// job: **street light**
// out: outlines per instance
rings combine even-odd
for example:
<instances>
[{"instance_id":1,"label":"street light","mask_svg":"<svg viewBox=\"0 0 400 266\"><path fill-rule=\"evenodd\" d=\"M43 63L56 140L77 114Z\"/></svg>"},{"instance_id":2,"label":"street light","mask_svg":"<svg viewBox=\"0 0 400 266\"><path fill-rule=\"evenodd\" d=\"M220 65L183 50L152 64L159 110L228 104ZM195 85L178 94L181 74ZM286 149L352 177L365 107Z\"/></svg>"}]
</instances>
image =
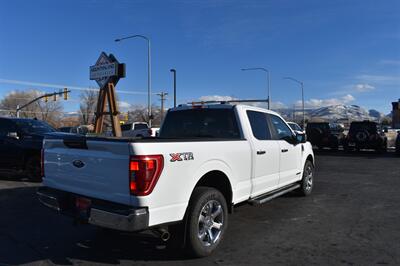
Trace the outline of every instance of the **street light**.
<instances>
[{"instance_id":1,"label":"street light","mask_svg":"<svg viewBox=\"0 0 400 266\"><path fill-rule=\"evenodd\" d=\"M175 69L171 69L169 70L173 73L174 93L174 109L176 106L176 71Z\"/></svg>"},{"instance_id":2,"label":"street light","mask_svg":"<svg viewBox=\"0 0 400 266\"><path fill-rule=\"evenodd\" d=\"M304 89L303 82L291 77L283 77L283 79L291 80L299 84L300 84L302 93L302 103L303 119L303 130L305 127L305 113L304 96Z\"/></svg>"},{"instance_id":3,"label":"street light","mask_svg":"<svg viewBox=\"0 0 400 266\"><path fill-rule=\"evenodd\" d=\"M147 41L148 47L148 108L149 126L151 127L152 116L151 103L151 42L149 38L145 36L141 35L134 35L130 36L117 39L115 39L115 42L119 42L127 39L136 38L141 38Z\"/></svg>"},{"instance_id":4,"label":"street light","mask_svg":"<svg viewBox=\"0 0 400 266\"><path fill-rule=\"evenodd\" d=\"M257 67L255 68L244 68L240 70L244 71L255 70L259 70L263 71L267 73L267 84L268 88L267 86L268 96L268 109L270 109L271 100L270 97L270 71L267 69L261 67Z\"/></svg>"}]
</instances>

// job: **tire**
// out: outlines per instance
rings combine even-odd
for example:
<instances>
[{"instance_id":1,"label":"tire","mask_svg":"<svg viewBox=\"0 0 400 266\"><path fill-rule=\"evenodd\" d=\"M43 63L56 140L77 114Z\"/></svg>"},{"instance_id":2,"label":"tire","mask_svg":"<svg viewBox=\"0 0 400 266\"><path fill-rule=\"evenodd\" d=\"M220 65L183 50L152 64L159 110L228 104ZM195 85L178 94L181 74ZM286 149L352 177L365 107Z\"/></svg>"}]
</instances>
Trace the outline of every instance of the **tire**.
<instances>
[{"instance_id":1,"label":"tire","mask_svg":"<svg viewBox=\"0 0 400 266\"><path fill-rule=\"evenodd\" d=\"M208 187L196 187L193 193L189 205L187 215L187 234L186 249L190 256L197 257L203 257L208 256L215 250L216 250L223 238L228 225L228 212L226 200L222 194L216 189Z\"/></svg>"},{"instance_id":2,"label":"tire","mask_svg":"<svg viewBox=\"0 0 400 266\"><path fill-rule=\"evenodd\" d=\"M300 187L298 190L298 191L302 196L306 196L310 195L313 189L314 185L314 167L311 161L307 160L304 167L303 173L303 177L301 181L300 182Z\"/></svg>"},{"instance_id":3,"label":"tire","mask_svg":"<svg viewBox=\"0 0 400 266\"><path fill-rule=\"evenodd\" d=\"M25 166L25 172L29 180L34 182L38 182L42 181L41 172L40 158L36 157L31 157L26 161Z\"/></svg>"},{"instance_id":4,"label":"tire","mask_svg":"<svg viewBox=\"0 0 400 266\"><path fill-rule=\"evenodd\" d=\"M368 142L368 140L370 136L369 132L366 130L360 130L356 132L355 135L356 140L360 143L364 143Z\"/></svg>"}]
</instances>

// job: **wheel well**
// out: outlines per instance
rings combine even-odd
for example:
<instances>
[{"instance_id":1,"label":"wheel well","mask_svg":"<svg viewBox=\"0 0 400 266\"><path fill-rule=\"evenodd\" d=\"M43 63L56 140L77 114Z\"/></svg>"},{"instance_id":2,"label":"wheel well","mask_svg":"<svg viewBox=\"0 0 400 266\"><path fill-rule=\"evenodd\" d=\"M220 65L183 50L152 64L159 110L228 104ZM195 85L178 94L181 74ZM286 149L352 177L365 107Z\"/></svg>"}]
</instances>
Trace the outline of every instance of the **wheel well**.
<instances>
[{"instance_id":1,"label":"wheel well","mask_svg":"<svg viewBox=\"0 0 400 266\"><path fill-rule=\"evenodd\" d=\"M224 196L228 206L229 212L231 212L232 200L232 190L230 182L228 178L223 172L219 171L212 171L210 172L209 172L203 176L201 178L197 183L195 187L203 186L210 187L214 188L220 191L223 195Z\"/></svg>"},{"instance_id":2,"label":"wheel well","mask_svg":"<svg viewBox=\"0 0 400 266\"><path fill-rule=\"evenodd\" d=\"M315 166L314 163L314 159L312 155L310 153L310 156L309 154L306 160L306 161L310 161L313 165L314 166Z\"/></svg>"}]
</instances>

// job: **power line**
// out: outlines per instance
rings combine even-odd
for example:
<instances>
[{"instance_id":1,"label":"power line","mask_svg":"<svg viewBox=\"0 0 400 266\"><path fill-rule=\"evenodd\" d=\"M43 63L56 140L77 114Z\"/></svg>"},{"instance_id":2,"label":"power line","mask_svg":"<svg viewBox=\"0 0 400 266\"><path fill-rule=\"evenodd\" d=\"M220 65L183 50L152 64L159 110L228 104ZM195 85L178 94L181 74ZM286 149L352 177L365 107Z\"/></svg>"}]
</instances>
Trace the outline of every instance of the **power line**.
<instances>
[{"instance_id":1,"label":"power line","mask_svg":"<svg viewBox=\"0 0 400 266\"><path fill-rule=\"evenodd\" d=\"M0 83L12 84L19 85L31 86L49 88L67 88L71 90L85 91L88 90L95 91L99 91L99 88L87 86L88 87L82 86L73 86L67 85L53 84L37 82L28 81L14 80L0 78ZM143 95L147 95L148 93L144 91L124 90L116 90L116 92L124 94ZM156 93L151 93L154 94L158 94Z\"/></svg>"}]
</instances>

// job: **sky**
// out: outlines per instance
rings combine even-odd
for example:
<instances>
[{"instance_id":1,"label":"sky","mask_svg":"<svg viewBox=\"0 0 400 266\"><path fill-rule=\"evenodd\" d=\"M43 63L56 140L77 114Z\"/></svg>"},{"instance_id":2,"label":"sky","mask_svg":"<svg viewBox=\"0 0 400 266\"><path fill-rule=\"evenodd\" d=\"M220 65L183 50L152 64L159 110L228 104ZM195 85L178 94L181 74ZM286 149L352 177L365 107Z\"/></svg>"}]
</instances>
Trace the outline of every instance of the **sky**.
<instances>
[{"instance_id":1,"label":"sky","mask_svg":"<svg viewBox=\"0 0 400 266\"><path fill-rule=\"evenodd\" d=\"M218 99L237 98L242 99L267 98L267 82L266 73L259 71L241 71L242 67L262 67L268 69L271 75L271 101L274 108L292 107L300 104L301 92L299 84L282 78L289 76L304 82L306 106L312 108L337 104L353 104L387 113L391 111L391 102L400 98L400 1L396 0L342 0L322 1L318 0L240 1L231 0L207 1L99 1L18 1L0 0L0 99L14 90L36 89L45 92L52 92L66 86L72 90L71 100L63 103L65 112L78 111L81 89L97 87L95 81L89 80L89 67L94 64L102 51L114 54L119 61L126 64L127 76L118 83L117 88L121 109L125 110L134 104L147 104L147 43L141 39L131 39L116 43L114 39L135 34L143 34L151 39L152 59L152 85L154 93L163 91L169 93L166 105L171 106L173 102L171 67L177 70L178 104L198 99ZM158 95L152 95L152 103L159 106L160 102Z\"/></svg>"}]
</instances>

